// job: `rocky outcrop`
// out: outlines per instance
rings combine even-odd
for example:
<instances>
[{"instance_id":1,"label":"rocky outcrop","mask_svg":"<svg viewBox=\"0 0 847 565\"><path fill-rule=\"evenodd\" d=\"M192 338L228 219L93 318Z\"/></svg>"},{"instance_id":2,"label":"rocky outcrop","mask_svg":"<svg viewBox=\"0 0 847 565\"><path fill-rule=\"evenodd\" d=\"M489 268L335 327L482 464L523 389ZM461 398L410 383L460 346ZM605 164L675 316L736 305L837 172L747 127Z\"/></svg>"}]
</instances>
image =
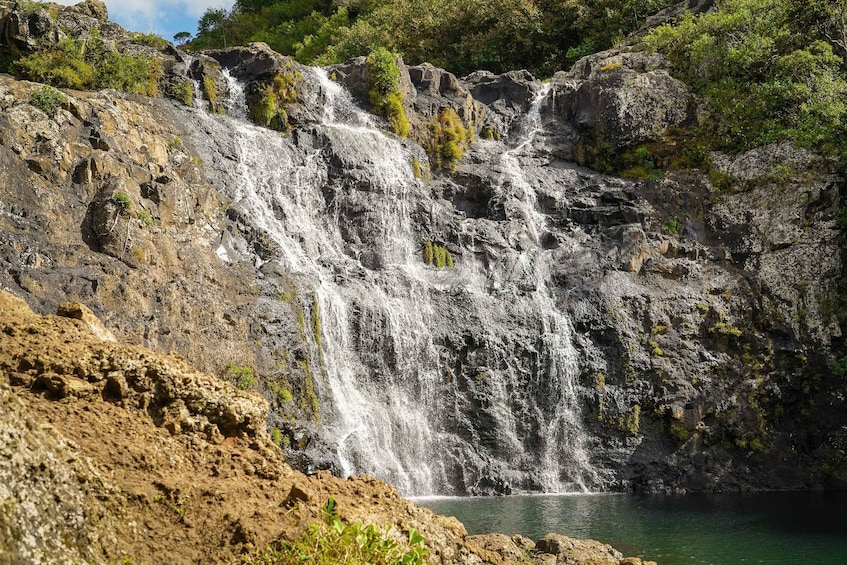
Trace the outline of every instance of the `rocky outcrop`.
<instances>
[{"instance_id":1,"label":"rocky outcrop","mask_svg":"<svg viewBox=\"0 0 847 565\"><path fill-rule=\"evenodd\" d=\"M469 537L458 520L435 515L400 498L391 486L366 476L341 481L324 472L308 478L286 467L264 428L267 406L263 399L191 368L180 358L103 340L104 326L81 304L62 305L57 316L38 316L20 299L0 290L0 506L0 557L5 562L63 562L98 563L125 560L141 563L230 563L277 540L291 540L302 534L302 525L316 520L330 496L336 501L336 513L344 520L378 524L401 538L412 528L424 535L432 563L481 564L540 563L626 563L619 553L600 543L547 536L536 544L519 536Z\"/></svg>"},{"instance_id":2,"label":"rocky outcrop","mask_svg":"<svg viewBox=\"0 0 847 565\"><path fill-rule=\"evenodd\" d=\"M570 71L557 73L555 80L559 94L557 98L557 109L563 119L573 124L580 136L576 152L576 159L584 164L594 164L601 152L614 153L648 142L661 142L666 136L669 129L690 123L694 117L694 99L689 87L669 74L662 55L624 50L598 53L581 59Z\"/></svg>"}]
</instances>

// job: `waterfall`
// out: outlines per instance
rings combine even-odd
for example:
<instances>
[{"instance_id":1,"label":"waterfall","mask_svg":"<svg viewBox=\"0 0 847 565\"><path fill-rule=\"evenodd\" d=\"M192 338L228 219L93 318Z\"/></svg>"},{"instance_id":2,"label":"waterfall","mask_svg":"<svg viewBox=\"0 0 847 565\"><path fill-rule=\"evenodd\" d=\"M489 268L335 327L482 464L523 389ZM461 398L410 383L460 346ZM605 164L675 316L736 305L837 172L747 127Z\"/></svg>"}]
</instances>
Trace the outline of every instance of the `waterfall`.
<instances>
[{"instance_id":1,"label":"waterfall","mask_svg":"<svg viewBox=\"0 0 847 565\"><path fill-rule=\"evenodd\" d=\"M302 296L312 296L314 304L300 324L315 327L316 335L305 336L321 410L320 434L344 474L369 473L394 484L405 495L462 494L484 491L491 484L508 484L514 491L584 491L598 484L583 446L575 380L579 371L570 322L559 308L549 287L551 257L541 244L547 221L537 206L534 184L521 168L521 157L530 153L541 129L541 105L550 92L547 86L535 97L516 145L500 152L494 192L506 211L505 227L516 245L493 265L484 263L472 249L457 257L455 269L440 269L423 263L421 249L426 237L419 230L417 214L434 200L427 185L415 178L411 164L415 149L378 130L372 117L356 106L349 93L330 79L322 68L305 70L320 85L323 101L322 122L310 129L310 144L248 123L243 86L225 72L229 85L228 117L202 114L201 120L188 120L200 138L215 130L216 139L231 141L233 155L224 155L219 143L207 141L210 165L221 178L221 189L241 216L274 243L275 258L295 280ZM466 220L461 229L472 238L485 220Z\"/></svg>"}]
</instances>

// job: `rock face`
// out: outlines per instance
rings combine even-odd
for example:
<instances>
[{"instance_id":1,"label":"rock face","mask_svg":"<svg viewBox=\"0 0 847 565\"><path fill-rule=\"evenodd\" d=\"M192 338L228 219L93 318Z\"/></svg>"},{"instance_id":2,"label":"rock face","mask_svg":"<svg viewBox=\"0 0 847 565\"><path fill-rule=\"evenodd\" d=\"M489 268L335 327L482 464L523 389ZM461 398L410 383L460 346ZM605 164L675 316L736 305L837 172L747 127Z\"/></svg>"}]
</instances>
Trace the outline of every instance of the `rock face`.
<instances>
[{"instance_id":1,"label":"rock face","mask_svg":"<svg viewBox=\"0 0 847 565\"><path fill-rule=\"evenodd\" d=\"M41 313L54 312L63 300L85 303L121 341L182 354L194 365L264 394L287 459L304 469L378 473L410 494L477 494L606 488L651 491L801 488L843 480L844 386L830 376L842 374L840 181L831 162L784 143L735 156L713 154L711 171L677 171L649 181L611 177L586 168L604 150L626 151L645 143L673 149L667 130L696 118L698 101L664 70L662 58L624 49L593 55L545 85L524 72L457 77L428 65L400 69L406 109L416 132L432 131L434 116L453 109L467 137L495 127L502 138L476 140L451 173L427 173L427 152L415 142L384 135L353 101L367 96L367 64L361 59L325 72L298 66L260 44L190 58L168 48L158 51L171 85L210 78L218 103L238 116L247 113L236 94L259 94L285 70L296 93L281 104L288 123L283 135L170 100L71 91L63 108L49 116L29 103L36 85L0 76L0 283ZM203 413L191 393L165 406L144 405L157 383L135 373L111 381L56 377L56 371L17 378L53 397L114 400L142 405L152 419L172 431L235 437L259 427L255 413L248 430L237 428L220 401ZM3 3L5 49L20 52L57 41L55 17L45 10L24 25ZM59 11L63 17L112 33L92 8ZM95 357L81 357L73 367L85 374L111 350L102 342ZM84 323L89 314L76 305L64 311Z\"/></svg>"},{"instance_id":2,"label":"rock face","mask_svg":"<svg viewBox=\"0 0 847 565\"><path fill-rule=\"evenodd\" d=\"M240 391L212 376L197 372L181 359L102 339L103 324L77 303L60 307L59 316L38 316L20 299L0 290L0 511L0 559L5 563L42 562L102 563L129 560L140 563L231 563L273 541L301 536L303 523L314 521L331 495L340 518L384 525L399 538L413 528L425 536L431 563L492 564L565 562L594 563L591 552L603 547L609 564L621 564L620 554L601 544L559 537L557 547L541 540L538 547L522 538L499 540L496 549L489 540L468 537L463 526L452 518L438 516L399 497L393 487L366 476L343 481L324 472L309 478L288 468L263 428L268 404L258 395Z\"/></svg>"}]
</instances>

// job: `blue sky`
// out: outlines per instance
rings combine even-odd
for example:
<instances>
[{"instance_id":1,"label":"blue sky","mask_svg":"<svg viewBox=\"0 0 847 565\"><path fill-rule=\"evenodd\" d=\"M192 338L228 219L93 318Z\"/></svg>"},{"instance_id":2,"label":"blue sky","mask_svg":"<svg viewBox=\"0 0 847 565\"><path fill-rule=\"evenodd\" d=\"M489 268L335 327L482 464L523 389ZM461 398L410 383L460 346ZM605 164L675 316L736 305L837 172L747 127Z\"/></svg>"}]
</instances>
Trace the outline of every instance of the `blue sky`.
<instances>
[{"instance_id":1,"label":"blue sky","mask_svg":"<svg viewBox=\"0 0 847 565\"><path fill-rule=\"evenodd\" d=\"M202 14L209 8L223 8L230 10L235 0L104 0L109 12L110 19L131 31L155 33L169 40L173 40L173 34L182 31L187 31L194 35L197 30L197 22ZM82 0L53 0L66 5L75 4Z\"/></svg>"}]
</instances>

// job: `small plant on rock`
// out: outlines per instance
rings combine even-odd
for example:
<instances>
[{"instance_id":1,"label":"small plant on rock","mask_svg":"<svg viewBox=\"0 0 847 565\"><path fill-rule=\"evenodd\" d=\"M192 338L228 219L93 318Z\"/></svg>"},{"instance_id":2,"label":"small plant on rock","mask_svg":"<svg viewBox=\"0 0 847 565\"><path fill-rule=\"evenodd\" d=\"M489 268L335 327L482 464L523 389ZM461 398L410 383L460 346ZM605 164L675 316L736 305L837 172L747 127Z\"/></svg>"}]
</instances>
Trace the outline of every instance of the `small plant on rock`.
<instances>
[{"instance_id":1,"label":"small plant on rock","mask_svg":"<svg viewBox=\"0 0 847 565\"><path fill-rule=\"evenodd\" d=\"M346 524L337 516L334 499L330 498L323 510L323 522L310 524L299 539L280 541L273 547L244 556L243 561L250 564L279 565L294 563L308 563L318 565L334 565L343 563L350 565L424 565L429 554L424 538L414 529L410 529L406 543L401 543L389 535L389 530L381 528L373 524L363 525L360 521Z\"/></svg>"},{"instance_id":2,"label":"small plant on rock","mask_svg":"<svg viewBox=\"0 0 847 565\"><path fill-rule=\"evenodd\" d=\"M119 209L122 212L130 210L132 207L132 201L128 195L122 192L116 192L112 194L111 200Z\"/></svg>"},{"instance_id":3,"label":"small plant on rock","mask_svg":"<svg viewBox=\"0 0 847 565\"><path fill-rule=\"evenodd\" d=\"M43 111L49 116L54 116L56 112L66 101L66 96L54 88L45 85L35 90L30 93L30 104Z\"/></svg>"},{"instance_id":4,"label":"small plant on rock","mask_svg":"<svg viewBox=\"0 0 847 565\"><path fill-rule=\"evenodd\" d=\"M253 369L249 366L240 366L233 362L230 362L226 368L226 374L233 380L236 387L242 390L249 390L256 381Z\"/></svg>"}]
</instances>

